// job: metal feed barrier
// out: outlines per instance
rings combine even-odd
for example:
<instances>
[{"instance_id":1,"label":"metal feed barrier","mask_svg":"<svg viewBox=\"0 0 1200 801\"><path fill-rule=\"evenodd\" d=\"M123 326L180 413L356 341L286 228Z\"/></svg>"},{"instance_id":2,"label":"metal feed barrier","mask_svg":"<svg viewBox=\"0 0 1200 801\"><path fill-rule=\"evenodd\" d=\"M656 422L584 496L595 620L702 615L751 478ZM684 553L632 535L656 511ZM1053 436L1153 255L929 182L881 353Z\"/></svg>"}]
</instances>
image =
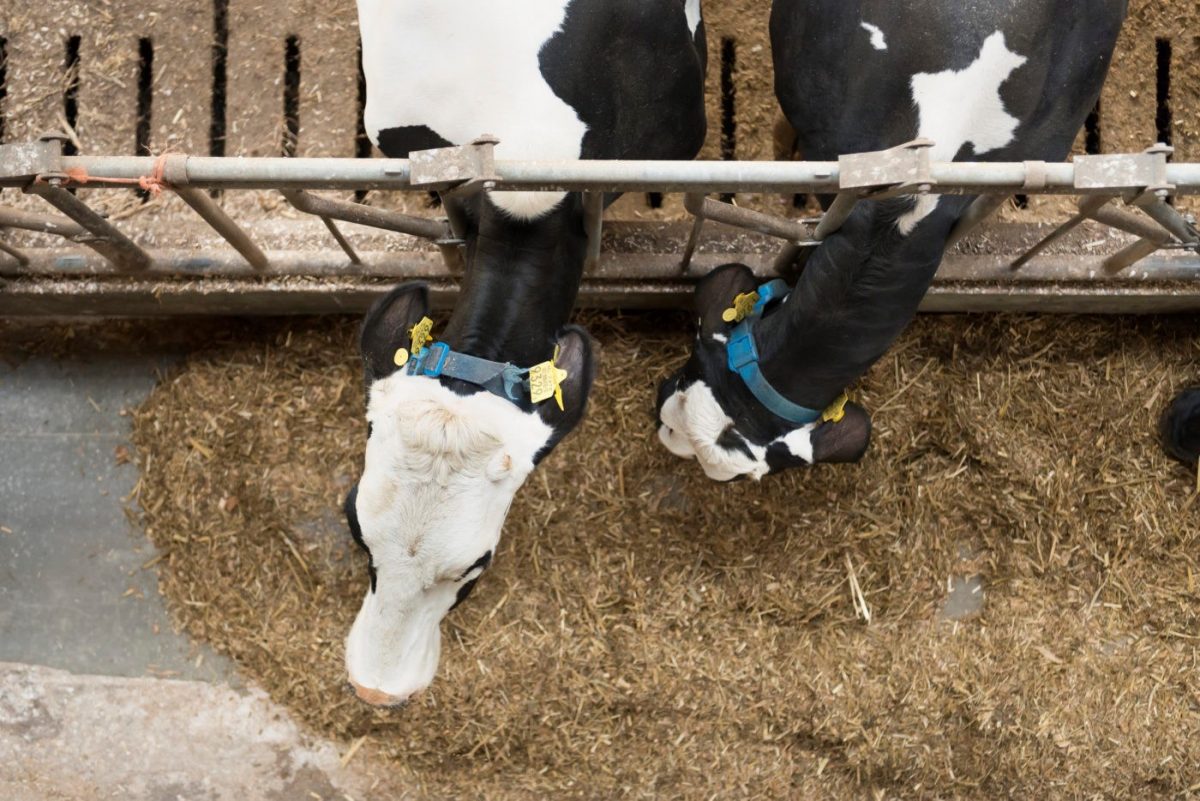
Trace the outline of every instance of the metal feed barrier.
<instances>
[{"instance_id":1,"label":"metal feed barrier","mask_svg":"<svg viewBox=\"0 0 1200 801\"><path fill-rule=\"evenodd\" d=\"M837 162L507 161L493 159L494 138L484 136L469 145L413 153L410 159L155 157L64 156L59 136L0 146L0 185L39 197L59 212L53 214L0 204L0 314L300 313L361 309L394 282L418 278L430 282L436 302L451 302L463 269L461 220L416 216L312 194L315 190L395 190L460 195L496 190L583 191L590 251L580 301L591 307L685 305L691 284L715 264L740 260L764 275L786 266L839 228L858 203L903 195L978 194L951 237L946 257L923 307L929 310L1004 310L1158 312L1200 309L1200 239L1194 219L1173 207L1176 197L1200 194L1200 163L1169 163L1170 148L1158 144L1138 154L1082 156L1069 163L930 162L928 141L918 140L884 151L843 156ZM175 192L229 247L205 250L146 248L85 202L86 190ZM277 190L293 209L322 220L333 249L273 250L259 246L257 232L237 223L206 190ZM969 236L1010 197L1017 194L1073 196L1078 212L1042 237L1026 226L993 226L982 244ZM603 223L604 192L684 193L693 224ZM834 195L827 212L814 219L791 219L742 208L706 195L739 192ZM428 243L397 250L394 236L381 240L375 231L406 234ZM1104 239L1082 242L1080 226L1087 221L1104 226ZM30 245L9 240L4 229L19 229L63 240L34 236ZM737 229L705 229L710 220Z\"/></svg>"}]
</instances>

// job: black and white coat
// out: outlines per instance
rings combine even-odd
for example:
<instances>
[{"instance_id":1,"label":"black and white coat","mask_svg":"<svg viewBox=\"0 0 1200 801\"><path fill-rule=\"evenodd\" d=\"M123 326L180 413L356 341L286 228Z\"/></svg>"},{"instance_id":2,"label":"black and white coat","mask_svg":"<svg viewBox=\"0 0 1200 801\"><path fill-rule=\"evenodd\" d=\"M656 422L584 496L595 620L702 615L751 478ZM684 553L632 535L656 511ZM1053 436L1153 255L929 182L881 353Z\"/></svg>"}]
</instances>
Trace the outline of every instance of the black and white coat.
<instances>
[{"instance_id":1,"label":"black and white coat","mask_svg":"<svg viewBox=\"0 0 1200 801\"><path fill-rule=\"evenodd\" d=\"M1063 160L1099 95L1126 9L1126 0L983 0L966 4L947 0L775 0L770 17L776 92L803 158L824 162L847 153L883 150L919 137L933 140L932 160ZM936 272L950 232L973 198L969 196L931 196L860 203L841 228L810 253L790 296L755 327L762 374L788 401L822 410L882 356L913 317ZM865 410L851 403L843 422L794 425L766 410L726 366L724 345L730 329L719 315L737 294L752 291L756 282L746 267L731 265L711 273L697 288L698 338L689 362L662 386L659 399L660 439L675 455L697 459L712 479L757 478L794 466L859 459L867 446L871 425Z\"/></svg>"},{"instance_id":2,"label":"black and white coat","mask_svg":"<svg viewBox=\"0 0 1200 801\"><path fill-rule=\"evenodd\" d=\"M491 561L510 502L533 467L582 417L593 375L590 341L582 330L566 325L580 284L587 244L580 196L566 193L491 192L455 204L467 223L467 270L459 300L440 340L470 356L527 367L553 358L568 372L561 411L555 403L514 403L460 381L410 376L396 366L392 355L408 343L408 331L427 312L427 292L420 286L402 286L377 303L363 324L362 347L368 390L369 435L363 477L345 504L350 528L371 557L371 585L347 640L346 667L360 697L376 705L402 702L431 683L439 660L441 619L468 591ZM693 158L704 138L704 36L699 0L358 0L367 94L365 120L369 136L388 157L402 158L415 150L468 142L485 132L499 138L494 154L501 159Z\"/></svg>"}]
</instances>

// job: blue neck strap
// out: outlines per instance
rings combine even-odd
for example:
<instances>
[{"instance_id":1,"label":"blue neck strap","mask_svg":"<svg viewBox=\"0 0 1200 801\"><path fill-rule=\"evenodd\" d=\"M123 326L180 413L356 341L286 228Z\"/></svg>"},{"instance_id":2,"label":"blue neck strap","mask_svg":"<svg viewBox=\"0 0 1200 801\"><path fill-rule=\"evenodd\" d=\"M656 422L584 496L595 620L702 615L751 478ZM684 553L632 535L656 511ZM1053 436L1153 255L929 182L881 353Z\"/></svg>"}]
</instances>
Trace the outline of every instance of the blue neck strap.
<instances>
[{"instance_id":1,"label":"blue neck strap","mask_svg":"<svg viewBox=\"0 0 1200 801\"><path fill-rule=\"evenodd\" d=\"M528 396L527 370L512 364L492 361L454 351L444 342L434 341L423 347L411 357L405 367L407 374L434 378L441 377L455 378L476 385L493 394L513 402L519 401L522 388Z\"/></svg>"},{"instance_id":2,"label":"blue neck strap","mask_svg":"<svg viewBox=\"0 0 1200 801\"><path fill-rule=\"evenodd\" d=\"M784 281L777 279L761 285L757 290L759 297L752 310L733 330L727 346L727 363L730 370L740 376L752 394L763 406L776 415L794 424L803 425L813 423L822 417L823 411L801 406L790 401L773 388L763 375L759 365L759 356L753 337L753 328L770 302L785 298L788 293L788 287Z\"/></svg>"}]
</instances>

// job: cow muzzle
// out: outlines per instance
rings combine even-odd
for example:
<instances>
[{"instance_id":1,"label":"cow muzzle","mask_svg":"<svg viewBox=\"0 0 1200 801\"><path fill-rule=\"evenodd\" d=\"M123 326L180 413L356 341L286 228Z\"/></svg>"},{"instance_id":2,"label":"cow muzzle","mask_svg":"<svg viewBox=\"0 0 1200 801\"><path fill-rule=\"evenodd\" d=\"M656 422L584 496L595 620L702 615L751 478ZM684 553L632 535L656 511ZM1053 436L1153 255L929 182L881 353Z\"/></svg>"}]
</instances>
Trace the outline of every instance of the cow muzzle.
<instances>
[{"instance_id":1,"label":"cow muzzle","mask_svg":"<svg viewBox=\"0 0 1200 801\"><path fill-rule=\"evenodd\" d=\"M403 698L391 695L383 691L362 686L350 679L349 684L359 699L371 706L385 708L401 707L407 704L411 697Z\"/></svg>"}]
</instances>

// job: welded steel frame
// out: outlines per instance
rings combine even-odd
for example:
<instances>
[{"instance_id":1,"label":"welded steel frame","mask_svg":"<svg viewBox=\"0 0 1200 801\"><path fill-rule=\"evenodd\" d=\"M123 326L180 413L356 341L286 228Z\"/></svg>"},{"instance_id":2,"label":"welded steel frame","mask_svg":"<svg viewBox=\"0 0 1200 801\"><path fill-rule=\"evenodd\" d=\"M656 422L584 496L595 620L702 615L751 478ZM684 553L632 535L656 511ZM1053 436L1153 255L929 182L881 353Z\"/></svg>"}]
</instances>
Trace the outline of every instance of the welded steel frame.
<instances>
[{"instance_id":1,"label":"welded steel frame","mask_svg":"<svg viewBox=\"0 0 1200 801\"><path fill-rule=\"evenodd\" d=\"M262 279L290 275L371 279L409 273L393 261L359 253L335 220L418 236L438 245L444 276L415 252L407 256L416 269L453 286L463 269L461 220L418 217L311 194L322 189L437 191L446 198L490 191L583 191L588 247L585 275L601 284L590 292L606 306L637 298L631 305L655 305L668 287L683 288L698 275L690 266L707 220L784 240L773 269L788 266L802 248L812 247L835 231L862 201L905 195L978 194L950 238L956 244L1013 194L1055 194L1077 196L1080 211L1015 260L1006 276L995 273L994 265L954 278L954 269L939 279L973 283L970 291L944 297L995 297L997 308L1021 307L1006 300L1029 272L1022 267L1085 220L1091 220L1135 236L1134 241L1103 259L1099 273L1087 266L1064 276L1060 256L1051 276L1039 272L1035 308L1049 308L1055 281L1066 283L1091 275L1113 277L1135 264L1169 265L1169 270L1140 270L1141 279L1162 284L1163 309L1200 308L1200 256L1182 256L1145 262L1159 250L1200 251L1195 222L1172 207L1172 198L1200 193L1200 163L1170 163L1170 148L1158 144L1141 153L1077 157L1072 163L1022 162L932 162L929 141L917 140L882 152L845 155L836 162L508 161L494 158L495 137L483 136L467 145L414 153L411 159L287 158L222 158L169 154L157 157L65 156L55 135L30 143L0 145L0 187L14 187L43 198L61 213L56 216L0 207L0 275L14 279L78 275L165 279L256 277ZM174 190L239 256L207 253L200 259L144 249L67 189L82 186L106 189L152 188ZM645 191L683 193L694 223L679 243L680 257L667 254L648 262L618 254L616 264L603 264L600 247L605 193ZM323 220L343 255L267 253L203 190L278 190L293 208ZM711 199L706 195L739 192L832 194L834 201L821 217L804 221L779 217ZM45 254L18 248L2 237L4 227L41 231L93 249L99 258L47 259ZM1128 291L1137 310L1151 310L1136 289L1110 284L1081 295L1116 299ZM0 289L0 312L14 310L3 294L24 291L17 280ZM654 291L639 291L638 284L658 281Z\"/></svg>"}]
</instances>

